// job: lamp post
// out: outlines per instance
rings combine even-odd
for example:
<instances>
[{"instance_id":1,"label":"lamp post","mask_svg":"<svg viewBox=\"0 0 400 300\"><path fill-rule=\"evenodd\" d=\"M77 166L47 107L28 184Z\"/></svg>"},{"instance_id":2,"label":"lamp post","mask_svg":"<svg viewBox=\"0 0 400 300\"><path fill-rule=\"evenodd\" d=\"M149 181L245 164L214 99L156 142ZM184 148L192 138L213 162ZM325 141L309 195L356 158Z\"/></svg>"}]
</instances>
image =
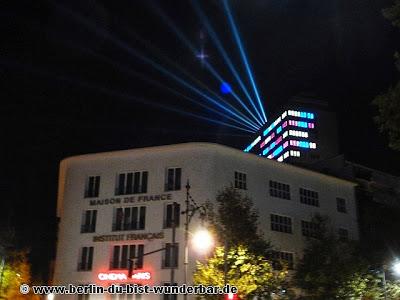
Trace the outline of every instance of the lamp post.
<instances>
[{"instance_id":1,"label":"lamp post","mask_svg":"<svg viewBox=\"0 0 400 300\"><path fill-rule=\"evenodd\" d=\"M398 258L392 265L390 269L396 276L400 277L400 261ZM386 281L386 275L387 265L383 265L382 270L383 279L382 277L384 292L384 299L387 300L387 296Z\"/></svg>"},{"instance_id":2,"label":"lamp post","mask_svg":"<svg viewBox=\"0 0 400 300\"><path fill-rule=\"evenodd\" d=\"M205 214L205 207L201 205L199 206L193 199L190 195L190 188L189 180L187 179L186 190L185 210L181 213L185 215L184 250L184 283L187 284L188 274L188 263L189 257L188 253L189 233L189 225L192 218L198 210L202 216ZM196 236L197 242L201 239L207 238L209 240L210 237L206 235L205 231L201 231L203 232ZM184 300L187 300L187 295L185 292L184 296Z\"/></svg>"}]
</instances>

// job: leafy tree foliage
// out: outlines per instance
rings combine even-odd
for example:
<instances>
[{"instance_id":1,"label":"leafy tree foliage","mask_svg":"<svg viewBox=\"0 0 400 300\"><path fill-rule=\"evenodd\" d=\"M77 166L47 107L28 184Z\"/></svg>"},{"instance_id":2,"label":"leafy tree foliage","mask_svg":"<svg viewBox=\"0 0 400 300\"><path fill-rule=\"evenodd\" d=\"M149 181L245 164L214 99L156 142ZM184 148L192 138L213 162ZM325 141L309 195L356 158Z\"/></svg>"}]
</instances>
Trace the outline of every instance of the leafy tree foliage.
<instances>
[{"instance_id":1,"label":"leafy tree foliage","mask_svg":"<svg viewBox=\"0 0 400 300\"><path fill-rule=\"evenodd\" d=\"M230 246L244 245L252 252L257 254L266 256L271 247L269 243L265 241L261 233L258 229L258 213L253 207L252 200L248 197L243 195L236 189L231 186L225 188L219 192L216 198L217 208L215 212L213 205L208 203L208 220L211 225L213 231L215 231L221 244L227 243Z\"/></svg>"},{"instance_id":2,"label":"leafy tree foliage","mask_svg":"<svg viewBox=\"0 0 400 300\"><path fill-rule=\"evenodd\" d=\"M373 103L377 106L379 111L379 115L375 117L375 121L379 124L380 130L383 132L387 132L389 139L389 145L392 149L396 150L400 150L400 81L394 87L390 87L388 91L384 94L378 96L374 99Z\"/></svg>"},{"instance_id":3,"label":"leafy tree foliage","mask_svg":"<svg viewBox=\"0 0 400 300\"><path fill-rule=\"evenodd\" d=\"M390 7L383 10L383 13L384 17L391 21L393 25L400 28L400 0L395 0L393 5Z\"/></svg>"},{"instance_id":4,"label":"leafy tree foliage","mask_svg":"<svg viewBox=\"0 0 400 300\"><path fill-rule=\"evenodd\" d=\"M387 132L389 139L389 147L395 150L400 150L400 81L395 86L390 87L387 92L378 96L373 100L373 104L378 107L379 114L375 118L375 120L379 126L381 132ZM392 22L393 26L400 27L400 0L396 0L392 6L383 10L383 16ZM395 54L396 63L399 69L400 61L400 57L399 52Z\"/></svg>"},{"instance_id":5,"label":"leafy tree foliage","mask_svg":"<svg viewBox=\"0 0 400 300\"><path fill-rule=\"evenodd\" d=\"M15 231L9 228L0 230L0 299L16 299L14 300L22 299L39 300L41 296L30 293L25 295L20 293L20 284L32 284L30 265L28 261L28 250L17 250L15 247Z\"/></svg>"},{"instance_id":6,"label":"leafy tree foliage","mask_svg":"<svg viewBox=\"0 0 400 300\"><path fill-rule=\"evenodd\" d=\"M313 222L317 223L319 228L318 232L314 238L309 238L304 251L304 256L298 264L295 279L297 286L306 291L309 296L304 299L316 300L344 299L376 300L383 299L383 290L381 273L371 268L368 262L361 257L357 242L352 241L340 240L329 228L328 219L320 216L316 216ZM390 292L388 288L388 295L395 295L395 288L391 288ZM387 299L397 299L394 296Z\"/></svg>"},{"instance_id":7,"label":"leafy tree foliage","mask_svg":"<svg viewBox=\"0 0 400 300\"><path fill-rule=\"evenodd\" d=\"M270 262L263 257L252 253L245 246L236 246L230 248L226 258L227 267L227 284L238 287L238 295L240 299L251 299L255 296L262 297L265 299L270 299L272 293L278 294L284 287L287 274L287 270L283 269L279 271L274 271ZM218 247L213 256L205 263L197 262L197 270L194 275L194 283L199 284L223 287L224 283L224 247ZM213 295L205 295L204 299L217 299L221 296Z\"/></svg>"},{"instance_id":8,"label":"leafy tree foliage","mask_svg":"<svg viewBox=\"0 0 400 300\"><path fill-rule=\"evenodd\" d=\"M13 251L7 255L4 266L2 274L2 281L0 294L3 298L8 299L31 299L31 296L21 294L19 289L21 284L25 283L29 284L31 282L30 273L30 266L27 259L27 251Z\"/></svg>"}]
</instances>

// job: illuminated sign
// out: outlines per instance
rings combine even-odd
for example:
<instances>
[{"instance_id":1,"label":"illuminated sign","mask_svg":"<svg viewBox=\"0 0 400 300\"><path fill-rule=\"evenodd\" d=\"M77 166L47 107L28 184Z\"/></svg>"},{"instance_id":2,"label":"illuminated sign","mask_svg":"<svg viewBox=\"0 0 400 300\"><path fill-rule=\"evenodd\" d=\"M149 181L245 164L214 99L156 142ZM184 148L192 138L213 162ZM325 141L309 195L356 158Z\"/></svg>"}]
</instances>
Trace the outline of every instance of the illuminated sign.
<instances>
[{"instance_id":1,"label":"illuminated sign","mask_svg":"<svg viewBox=\"0 0 400 300\"><path fill-rule=\"evenodd\" d=\"M128 276L124 273L99 273L98 275L98 279L102 281L124 281L128 280ZM141 272L137 272L133 273L131 278L137 280L150 280L151 278L151 273L146 271L139 271Z\"/></svg>"},{"instance_id":2,"label":"illuminated sign","mask_svg":"<svg viewBox=\"0 0 400 300\"><path fill-rule=\"evenodd\" d=\"M93 238L93 242L103 242L114 241L135 240L144 240L163 239L164 237L164 232L159 232L157 233L134 233L126 234L112 235L108 235L94 236Z\"/></svg>"},{"instance_id":3,"label":"illuminated sign","mask_svg":"<svg viewBox=\"0 0 400 300\"><path fill-rule=\"evenodd\" d=\"M155 201L172 200L172 194L169 193L167 194L145 195L135 196L120 197L101 199L96 199L90 200L89 204L92 206L99 205L121 204L135 203L139 203Z\"/></svg>"},{"instance_id":4,"label":"illuminated sign","mask_svg":"<svg viewBox=\"0 0 400 300\"><path fill-rule=\"evenodd\" d=\"M132 279L143 280L147 280L151 279L151 275L150 272L136 272L138 273L133 273L132 275Z\"/></svg>"}]
</instances>

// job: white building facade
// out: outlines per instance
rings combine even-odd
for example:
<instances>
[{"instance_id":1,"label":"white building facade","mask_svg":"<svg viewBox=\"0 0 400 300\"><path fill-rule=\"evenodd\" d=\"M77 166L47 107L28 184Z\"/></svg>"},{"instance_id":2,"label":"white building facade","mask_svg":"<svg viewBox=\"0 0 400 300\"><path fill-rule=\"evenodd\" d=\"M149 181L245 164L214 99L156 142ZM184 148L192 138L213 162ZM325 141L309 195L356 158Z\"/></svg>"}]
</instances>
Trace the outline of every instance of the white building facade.
<instances>
[{"instance_id":1,"label":"white building facade","mask_svg":"<svg viewBox=\"0 0 400 300\"><path fill-rule=\"evenodd\" d=\"M214 200L217 193L225 187L232 185L251 198L260 216L260 227L266 239L271 241L280 258L294 264L301 255L307 235L312 235L313 225L310 221L315 214L328 215L337 233L345 238L358 239L358 229L354 183L290 165L277 162L221 145L205 143L182 144L76 156L62 160L60 168L59 191L57 213L60 218L54 280L57 285L84 285L92 283L102 285L135 283L143 285L162 285L171 283L171 268L175 266L173 274L174 280L178 285L184 283L184 228L185 216L179 213L173 203L180 204L180 212L185 211L186 181L190 181L190 195L199 205ZM122 296L100 295L95 296L57 295L54 299L163 299L163 295ZM134 272L135 279L127 279L129 258L161 249L167 249L143 257L143 261L137 261L138 267ZM196 260L202 260L204 255L196 253L189 243L188 283L191 284ZM176 248L172 243L172 220L174 215L180 218L176 231ZM189 231L194 231L199 224L195 219L190 225Z\"/></svg>"}]
</instances>

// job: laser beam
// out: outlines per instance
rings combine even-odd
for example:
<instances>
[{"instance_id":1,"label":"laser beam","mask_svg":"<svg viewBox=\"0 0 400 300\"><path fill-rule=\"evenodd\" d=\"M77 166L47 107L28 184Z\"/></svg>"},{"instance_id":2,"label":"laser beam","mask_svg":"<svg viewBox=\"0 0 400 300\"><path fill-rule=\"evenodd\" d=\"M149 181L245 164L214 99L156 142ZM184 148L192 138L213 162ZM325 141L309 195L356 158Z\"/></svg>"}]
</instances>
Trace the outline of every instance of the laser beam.
<instances>
[{"instance_id":1,"label":"laser beam","mask_svg":"<svg viewBox=\"0 0 400 300\"><path fill-rule=\"evenodd\" d=\"M198 17L202 20L215 45L225 61L231 72L249 101L254 110L257 114L262 123L264 121L248 91L240 77L231 60L224 48L218 36L212 26L207 17L203 12L197 0L192 0L191 2Z\"/></svg>"},{"instance_id":2,"label":"laser beam","mask_svg":"<svg viewBox=\"0 0 400 300\"><path fill-rule=\"evenodd\" d=\"M70 84L77 85L81 87L93 90L105 94L123 99L130 100L129 103L132 101L139 103L174 112L183 115L207 121L216 124L225 126L239 130L247 132L254 133L254 131L247 129L225 122L200 115L184 111L178 108L171 106L167 106L147 99L126 94L100 86L90 83L73 79L63 76L52 74L47 71L38 69L31 66L26 65L22 65L19 63L12 62L14 63L7 62L0 60L0 64L9 67L16 67L37 75L43 76L52 80L56 80L66 82Z\"/></svg>"},{"instance_id":3,"label":"laser beam","mask_svg":"<svg viewBox=\"0 0 400 300\"><path fill-rule=\"evenodd\" d=\"M187 71L181 66L174 61L173 61L165 55L162 52L162 51L152 44L147 40L145 40L136 33L132 32L127 32L127 34L132 36L138 41L143 44L146 48L153 52L159 59L164 61L166 62L171 66L172 66L177 69L188 78L190 79L199 86L206 90L207 91L214 97L238 113L240 113L239 111L228 102L226 101L222 98L215 92L211 90L208 86L201 81L196 78ZM242 113L241 116L245 117Z\"/></svg>"},{"instance_id":4,"label":"laser beam","mask_svg":"<svg viewBox=\"0 0 400 300\"><path fill-rule=\"evenodd\" d=\"M60 7L74 18L92 30L113 42L119 47L135 57L150 65L165 75L167 75L171 78L178 82L190 90L200 95L206 99L220 108L240 119L249 125L257 129L259 128L256 124L246 117L243 114L236 110L236 112L226 107L217 101L207 95L197 88L193 86L183 79L176 75L171 72L131 47L127 44L121 40L114 37L107 32L101 29L98 29L94 24L78 14L62 6Z\"/></svg>"},{"instance_id":5,"label":"laser beam","mask_svg":"<svg viewBox=\"0 0 400 300\"><path fill-rule=\"evenodd\" d=\"M232 31L233 34L244 64L246 70L248 75L255 94L262 114L264 118L265 122L267 122L267 120L263 106L253 77L250 65L249 65L245 51L242 44L241 39L233 18L228 2L228 0L222 0L229 23L231 27Z\"/></svg>"},{"instance_id":6,"label":"laser beam","mask_svg":"<svg viewBox=\"0 0 400 300\"><path fill-rule=\"evenodd\" d=\"M150 1L154 9L157 13L169 27L183 43L185 45L189 48L194 55L196 55L197 51L193 44L189 40L184 34L174 23L161 9L161 8L154 4ZM242 107L248 112L250 116L252 116L257 123L261 126L263 125L244 103L236 93L232 91L231 95L235 98ZM225 81L222 77L211 65L211 64L204 60L204 64L207 70L221 83Z\"/></svg>"}]
</instances>

